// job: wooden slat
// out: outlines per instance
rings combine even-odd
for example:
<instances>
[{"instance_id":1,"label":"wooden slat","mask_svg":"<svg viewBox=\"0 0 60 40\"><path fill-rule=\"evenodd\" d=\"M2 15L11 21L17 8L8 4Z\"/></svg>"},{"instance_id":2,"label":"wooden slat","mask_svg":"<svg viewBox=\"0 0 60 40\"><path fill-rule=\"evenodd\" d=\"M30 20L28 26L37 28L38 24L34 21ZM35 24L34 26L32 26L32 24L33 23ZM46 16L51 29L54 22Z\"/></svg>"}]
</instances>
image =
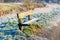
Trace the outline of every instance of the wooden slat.
<instances>
[{"instance_id":1,"label":"wooden slat","mask_svg":"<svg viewBox=\"0 0 60 40\"><path fill-rule=\"evenodd\" d=\"M32 15L32 10L30 10L26 12L19 13L19 18L24 18L25 16Z\"/></svg>"},{"instance_id":2,"label":"wooden slat","mask_svg":"<svg viewBox=\"0 0 60 40\"><path fill-rule=\"evenodd\" d=\"M39 18L35 18L31 20L23 23L24 24L30 24L37 21Z\"/></svg>"}]
</instances>

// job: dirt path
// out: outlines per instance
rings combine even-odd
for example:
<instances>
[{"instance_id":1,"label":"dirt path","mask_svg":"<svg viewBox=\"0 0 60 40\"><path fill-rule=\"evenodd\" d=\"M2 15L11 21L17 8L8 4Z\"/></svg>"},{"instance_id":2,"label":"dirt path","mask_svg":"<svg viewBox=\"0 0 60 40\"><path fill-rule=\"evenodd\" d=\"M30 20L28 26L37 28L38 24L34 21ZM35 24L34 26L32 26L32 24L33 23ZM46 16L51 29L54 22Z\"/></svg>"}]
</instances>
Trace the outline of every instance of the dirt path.
<instances>
[{"instance_id":1,"label":"dirt path","mask_svg":"<svg viewBox=\"0 0 60 40\"><path fill-rule=\"evenodd\" d=\"M48 31L40 30L39 33L38 31L36 35L42 37L44 37L50 40L60 40L60 22L58 22L56 27L55 25L52 29L47 29L49 28L45 29Z\"/></svg>"},{"instance_id":2,"label":"dirt path","mask_svg":"<svg viewBox=\"0 0 60 40\"><path fill-rule=\"evenodd\" d=\"M56 27L51 34L51 40L60 40L60 27Z\"/></svg>"},{"instance_id":3,"label":"dirt path","mask_svg":"<svg viewBox=\"0 0 60 40\"><path fill-rule=\"evenodd\" d=\"M60 20L57 24L57 26L56 26L51 34L51 40L60 40Z\"/></svg>"}]
</instances>

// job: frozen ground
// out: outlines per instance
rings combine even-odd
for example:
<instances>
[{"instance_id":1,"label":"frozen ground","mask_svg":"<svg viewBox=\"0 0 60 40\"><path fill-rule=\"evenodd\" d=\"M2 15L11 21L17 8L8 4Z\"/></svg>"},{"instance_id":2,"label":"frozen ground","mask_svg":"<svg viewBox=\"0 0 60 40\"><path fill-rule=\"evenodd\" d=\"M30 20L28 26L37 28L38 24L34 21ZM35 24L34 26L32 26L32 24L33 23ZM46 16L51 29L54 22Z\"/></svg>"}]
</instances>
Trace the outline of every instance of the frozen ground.
<instances>
[{"instance_id":1,"label":"frozen ground","mask_svg":"<svg viewBox=\"0 0 60 40\"><path fill-rule=\"evenodd\" d=\"M0 17L0 40L28 40L28 38L26 36L23 32L19 31L19 29L17 24L18 24L18 20L16 14L15 14L16 12L13 13L13 14L10 14ZM54 33L57 33L56 30L59 32L60 32L59 30L59 27L57 29L54 28L58 24L56 23L60 19L60 5L57 4L47 4L47 6L43 8L37 8L33 10L34 15L33 18L38 18L41 17L41 15L42 13L45 14L46 13L47 15L54 14L54 13L57 13L57 16L55 16L55 18L53 18L54 20L53 21L48 21L48 23L51 23L49 25L45 26L45 29L44 29L46 32L45 32L45 35L43 37L39 37L39 36L31 36L31 37L29 37L30 38L30 40L50 40L51 39L52 40L50 35L53 33L54 34ZM35 16L35 14L40 14ZM24 19L24 20L27 20L27 18ZM55 36L54 38L56 38ZM58 40L57 38L56 40ZM55 40L55 39L52 39ZM52 37L53 38L53 36ZM44 17L44 16L43 16ZM44 20L44 19L43 19ZM57 36L57 35L56 35ZM59 37L60 38L60 37ZM60 39L59 40L60 40Z\"/></svg>"}]
</instances>

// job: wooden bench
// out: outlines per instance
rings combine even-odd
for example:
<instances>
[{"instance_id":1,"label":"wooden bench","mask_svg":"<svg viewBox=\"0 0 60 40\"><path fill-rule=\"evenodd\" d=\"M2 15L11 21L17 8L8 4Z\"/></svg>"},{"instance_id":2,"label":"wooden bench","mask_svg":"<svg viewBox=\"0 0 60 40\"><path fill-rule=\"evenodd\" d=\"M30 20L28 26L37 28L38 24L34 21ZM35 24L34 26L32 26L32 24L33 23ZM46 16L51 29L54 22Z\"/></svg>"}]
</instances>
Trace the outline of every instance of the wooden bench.
<instances>
[{"instance_id":1,"label":"wooden bench","mask_svg":"<svg viewBox=\"0 0 60 40\"><path fill-rule=\"evenodd\" d=\"M22 30L24 29L23 26L28 26L32 27L31 21L32 22L34 22L38 20L38 18L36 18L32 19L33 11L34 10L28 10L30 11L19 13L17 14L19 25L19 29ZM29 21L22 23L22 18L26 17L27 15L28 17L28 19Z\"/></svg>"}]
</instances>

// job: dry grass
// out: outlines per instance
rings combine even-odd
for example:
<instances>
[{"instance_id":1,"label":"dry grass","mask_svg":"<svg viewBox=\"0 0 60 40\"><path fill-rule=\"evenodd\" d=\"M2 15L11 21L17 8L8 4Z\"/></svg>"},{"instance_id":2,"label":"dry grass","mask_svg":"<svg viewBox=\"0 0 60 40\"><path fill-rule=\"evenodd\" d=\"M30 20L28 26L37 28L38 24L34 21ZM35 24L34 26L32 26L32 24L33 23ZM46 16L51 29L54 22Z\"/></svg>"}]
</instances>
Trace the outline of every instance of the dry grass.
<instances>
[{"instance_id":1,"label":"dry grass","mask_svg":"<svg viewBox=\"0 0 60 40\"><path fill-rule=\"evenodd\" d=\"M21 9L19 8L21 7L17 6L5 5L1 4L3 5L0 5L0 16L3 16L4 15L13 13L13 10L18 11Z\"/></svg>"}]
</instances>

